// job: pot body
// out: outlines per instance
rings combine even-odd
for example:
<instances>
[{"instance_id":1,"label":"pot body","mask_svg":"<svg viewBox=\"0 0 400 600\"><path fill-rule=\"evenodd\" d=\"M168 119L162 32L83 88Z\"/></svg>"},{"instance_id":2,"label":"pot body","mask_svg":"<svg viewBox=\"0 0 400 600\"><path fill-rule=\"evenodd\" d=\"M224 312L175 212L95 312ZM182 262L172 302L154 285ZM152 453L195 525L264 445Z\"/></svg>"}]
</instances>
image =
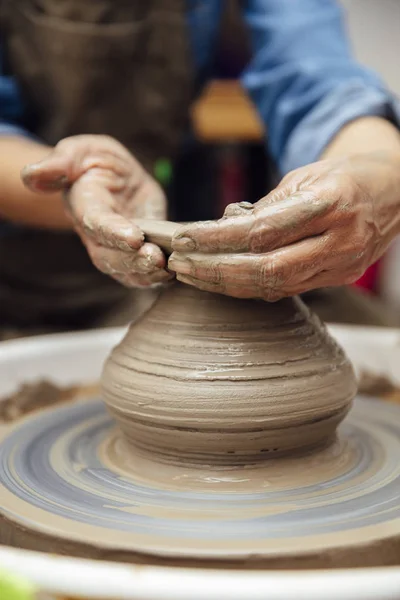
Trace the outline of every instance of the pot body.
<instances>
[{"instance_id":1,"label":"pot body","mask_svg":"<svg viewBox=\"0 0 400 600\"><path fill-rule=\"evenodd\" d=\"M151 455L158 461L221 465L252 464L269 457L310 448L330 440L334 435L337 425L346 415L356 391L356 382L352 367L346 356L321 323L297 297L273 303L251 300L241 300L201 291L181 284L176 284L165 290L152 308L137 322L132 325L124 339L113 351L104 367L102 382L104 400L126 437L137 451Z\"/></svg>"}]
</instances>

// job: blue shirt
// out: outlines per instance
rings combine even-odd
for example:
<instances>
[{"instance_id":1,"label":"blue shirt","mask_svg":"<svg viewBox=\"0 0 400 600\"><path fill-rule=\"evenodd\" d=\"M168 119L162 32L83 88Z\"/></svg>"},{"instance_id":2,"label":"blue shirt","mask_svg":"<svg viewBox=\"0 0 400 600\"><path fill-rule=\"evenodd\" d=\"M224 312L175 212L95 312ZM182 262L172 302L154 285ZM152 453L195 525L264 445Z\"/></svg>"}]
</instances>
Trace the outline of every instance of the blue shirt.
<instances>
[{"instance_id":1,"label":"blue shirt","mask_svg":"<svg viewBox=\"0 0 400 600\"><path fill-rule=\"evenodd\" d=\"M267 129L269 150L282 173L317 160L326 145L345 124L359 117L369 115L385 117L400 124L400 103L387 89L378 76L355 61L350 51L341 7L335 0L246 0L242 2L244 18L249 28L253 57L240 80L251 97ZM186 0L188 24L196 67L199 72L212 74L208 69L217 35L224 0ZM6 77L0 73L0 134L31 134L22 128L23 106L17 84L13 77Z\"/></svg>"}]
</instances>

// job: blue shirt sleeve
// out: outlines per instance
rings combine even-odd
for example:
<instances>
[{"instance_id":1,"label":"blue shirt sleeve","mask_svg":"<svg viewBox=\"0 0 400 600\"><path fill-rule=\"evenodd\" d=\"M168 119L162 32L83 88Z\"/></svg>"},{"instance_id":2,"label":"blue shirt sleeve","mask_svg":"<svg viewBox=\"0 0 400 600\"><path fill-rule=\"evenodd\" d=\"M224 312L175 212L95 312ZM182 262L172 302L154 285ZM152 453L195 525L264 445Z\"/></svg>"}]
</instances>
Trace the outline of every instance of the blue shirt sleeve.
<instances>
[{"instance_id":1,"label":"blue shirt sleeve","mask_svg":"<svg viewBox=\"0 0 400 600\"><path fill-rule=\"evenodd\" d=\"M316 161L335 134L347 123L361 116L381 116L400 124L400 103L386 88L377 75L357 63L352 56L346 31L341 6L334 0L248 0L245 4L245 17L250 29L254 57L242 77L242 83L252 98L267 129L269 148L281 172L285 173L300 166Z\"/></svg>"},{"instance_id":2,"label":"blue shirt sleeve","mask_svg":"<svg viewBox=\"0 0 400 600\"><path fill-rule=\"evenodd\" d=\"M31 136L31 134L22 126L24 110L19 88L14 77L5 75L3 69L3 54L0 40L0 135L16 135Z\"/></svg>"}]
</instances>

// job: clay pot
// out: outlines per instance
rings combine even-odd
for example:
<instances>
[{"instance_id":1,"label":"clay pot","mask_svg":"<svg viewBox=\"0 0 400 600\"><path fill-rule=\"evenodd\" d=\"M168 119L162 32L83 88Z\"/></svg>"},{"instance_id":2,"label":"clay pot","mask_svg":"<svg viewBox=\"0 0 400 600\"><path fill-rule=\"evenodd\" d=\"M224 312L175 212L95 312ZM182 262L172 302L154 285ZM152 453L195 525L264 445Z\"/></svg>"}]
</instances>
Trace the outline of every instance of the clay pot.
<instances>
[{"instance_id":1,"label":"clay pot","mask_svg":"<svg viewBox=\"0 0 400 600\"><path fill-rule=\"evenodd\" d=\"M339 423L346 415L356 391L356 381L350 363L315 315L296 297L271 304L253 300L240 300L205 292L180 284L175 284L165 290L154 306L137 322L132 325L122 343L114 349L105 366L102 385L105 402L125 435L136 451L160 461L221 465L251 464L272 456L305 450L331 440Z\"/></svg>"}]
</instances>

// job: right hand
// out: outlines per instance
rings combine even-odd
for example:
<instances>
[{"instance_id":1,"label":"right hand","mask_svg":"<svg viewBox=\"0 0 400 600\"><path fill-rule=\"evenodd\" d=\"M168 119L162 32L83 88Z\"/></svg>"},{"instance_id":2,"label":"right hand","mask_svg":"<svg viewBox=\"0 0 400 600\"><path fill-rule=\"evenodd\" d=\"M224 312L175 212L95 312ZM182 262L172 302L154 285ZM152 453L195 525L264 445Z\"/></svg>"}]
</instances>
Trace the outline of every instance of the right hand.
<instances>
[{"instance_id":1,"label":"right hand","mask_svg":"<svg viewBox=\"0 0 400 600\"><path fill-rule=\"evenodd\" d=\"M95 266L127 287L147 287L164 282L173 276L166 270L166 257L158 246L145 242L143 233L135 223L135 218L166 219L166 198L161 188L124 146L111 137L98 135L82 135L67 138L59 142L49 156L42 161L24 168L22 175L25 185L33 191L40 193L64 191L66 209Z\"/></svg>"}]
</instances>

